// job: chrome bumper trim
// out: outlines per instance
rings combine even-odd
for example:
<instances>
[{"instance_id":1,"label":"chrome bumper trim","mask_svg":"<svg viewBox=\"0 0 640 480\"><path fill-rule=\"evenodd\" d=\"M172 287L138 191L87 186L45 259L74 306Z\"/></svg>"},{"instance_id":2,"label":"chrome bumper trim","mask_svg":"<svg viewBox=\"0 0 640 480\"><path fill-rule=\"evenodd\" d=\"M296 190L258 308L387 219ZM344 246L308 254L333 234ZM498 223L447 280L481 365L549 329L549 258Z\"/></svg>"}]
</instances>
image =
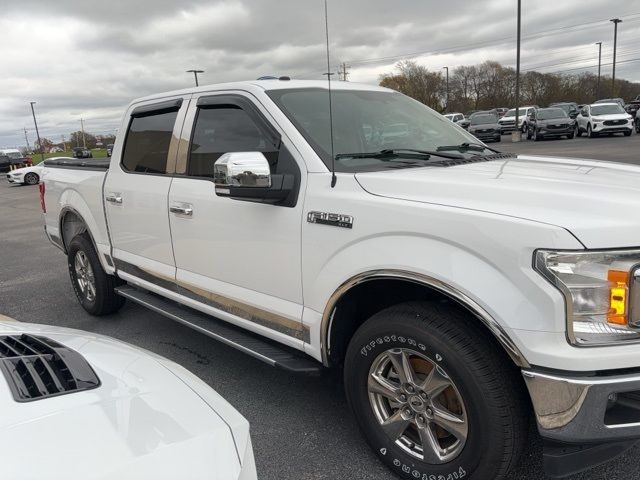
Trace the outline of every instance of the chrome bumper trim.
<instances>
[{"instance_id":1,"label":"chrome bumper trim","mask_svg":"<svg viewBox=\"0 0 640 480\"><path fill-rule=\"evenodd\" d=\"M579 443L591 443L640 438L640 423L627 423L615 425L605 425L605 417L610 395L640 390L640 374L624 375L605 377L577 377L553 375L523 369L522 373L529 391L537 421L539 431L542 437L560 442Z\"/></svg>"}]
</instances>

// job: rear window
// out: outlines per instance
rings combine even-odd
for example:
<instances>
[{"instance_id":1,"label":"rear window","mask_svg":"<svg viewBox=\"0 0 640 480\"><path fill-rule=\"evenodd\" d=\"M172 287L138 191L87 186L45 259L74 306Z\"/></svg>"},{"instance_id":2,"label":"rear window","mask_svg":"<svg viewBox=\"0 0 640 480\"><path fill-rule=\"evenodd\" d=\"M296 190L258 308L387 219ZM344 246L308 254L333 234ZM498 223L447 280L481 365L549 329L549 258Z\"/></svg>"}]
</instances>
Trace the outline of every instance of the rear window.
<instances>
[{"instance_id":1,"label":"rear window","mask_svg":"<svg viewBox=\"0 0 640 480\"><path fill-rule=\"evenodd\" d=\"M167 174L167 156L178 111L166 112L147 115L132 118L127 134L122 157L122 164L125 170L132 172L159 174Z\"/></svg>"}]
</instances>

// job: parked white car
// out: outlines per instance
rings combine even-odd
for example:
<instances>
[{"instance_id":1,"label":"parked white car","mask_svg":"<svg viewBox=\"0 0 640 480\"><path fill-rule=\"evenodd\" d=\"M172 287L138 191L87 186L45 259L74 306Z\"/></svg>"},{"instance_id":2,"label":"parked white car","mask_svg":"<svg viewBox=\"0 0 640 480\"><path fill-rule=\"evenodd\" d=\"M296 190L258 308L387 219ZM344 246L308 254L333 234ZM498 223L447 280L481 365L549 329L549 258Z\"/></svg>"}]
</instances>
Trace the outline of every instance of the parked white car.
<instances>
[{"instance_id":1,"label":"parked white car","mask_svg":"<svg viewBox=\"0 0 640 480\"><path fill-rule=\"evenodd\" d=\"M516 130L515 121L516 123L516 108L508 110L498 121L499 126L500 125L502 134L508 133ZM528 127L528 118L531 113L535 111L536 107L534 106L525 106L519 108L518 115L518 127L523 133L527 131Z\"/></svg>"},{"instance_id":2,"label":"parked white car","mask_svg":"<svg viewBox=\"0 0 640 480\"><path fill-rule=\"evenodd\" d=\"M529 416L534 416L544 443L545 465L553 475L568 474L600 462L634 444L640 436L640 408L636 408L640 387L640 167L612 162L523 156L496 152L428 107L389 88L335 81L331 117L326 81L265 80L204 86L155 95L134 101L125 112L110 162L47 163L40 191L47 237L64 252L76 298L89 314L104 315L118 310L126 298L277 367L297 372L319 371L322 365L344 367L344 389L353 414L375 452L392 470L407 479L506 479L528 444Z\"/></svg>"},{"instance_id":3,"label":"parked white car","mask_svg":"<svg viewBox=\"0 0 640 480\"><path fill-rule=\"evenodd\" d=\"M205 479L252 480L257 479L248 423L232 406L200 379L174 362L116 340L95 334L59 327L21 323L0 315L0 450L2 454L2 478L17 479L79 480L84 479Z\"/></svg>"},{"instance_id":4,"label":"parked white car","mask_svg":"<svg viewBox=\"0 0 640 480\"><path fill-rule=\"evenodd\" d=\"M48 160L52 160L71 159L68 157L53 157L36 165L21 168L10 171L5 175L9 183L33 185L37 185L42 177L42 172L44 169L45 165Z\"/></svg>"},{"instance_id":5,"label":"parked white car","mask_svg":"<svg viewBox=\"0 0 640 480\"><path fill-rule=\"evenodd\" d=\"M576 118L576 135L580 136L585 132L590 139L601 134L609 134L622 133L626 136L631 136L634 126L633 117L627 113L619 103L596 103L584 106Z\"/></svg>"}]
</instances>

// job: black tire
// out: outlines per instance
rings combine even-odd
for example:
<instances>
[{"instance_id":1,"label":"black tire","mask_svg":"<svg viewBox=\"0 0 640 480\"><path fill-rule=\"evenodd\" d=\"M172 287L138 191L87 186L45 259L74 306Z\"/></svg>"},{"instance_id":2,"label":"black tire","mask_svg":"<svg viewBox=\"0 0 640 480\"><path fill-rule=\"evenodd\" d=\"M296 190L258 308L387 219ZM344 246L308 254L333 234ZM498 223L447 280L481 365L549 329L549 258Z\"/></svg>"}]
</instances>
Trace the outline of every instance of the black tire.
<instances>
[{"instance_id":1,"label":"black tire","mask_svg":"<svg viewBox=\"0 0 640 480\"><path fill-rule=\"evenodd\" d=\"M568 137L565 138L569 139L573 139L574 138L574 134L572 133L566 136Z\"/></svg>"},{"instance_id":2,"label":"black tire","mask_svg":"<svg viewBox=\"0 0 640 480\"><path fill-rule=\"evenodd\" d=\"M530 129L527 129L527 137L526 135L527 140L531 140L532 138L532 133Z\"/></svg>"},{"instance_id":3,"label":"black tire","mask_svg":"<svg viewBox=\"0 0 640 480\"><path fill-rule=\"evenodd\" d=\"M583 132L581 131L580 127L576 124L575 130L575 134L577 137L581 137Z\"/></svg>"},{"instance_id":4,"label":"black tire","mask_svg":"<svg viewBox=\"0 0 640 480\"><path fill-rule=\"evenodd\" d=\"M590 138L595 138L597 134L593 132L590 124L588 124L587 127L587 137Z\"/></svg>"},{"instance_id":5,"label":"black tire","mask_svg":"<svg viewBox=\"0 0 640 480\"><path fill-rule=\"evenodd\" d=\"M537 130L534 130L533 137L533 141L539 141L543 139L543 137L537 133Z\"/></svg>"},{"instance_id":6,"label":"black tire","mask_svg":"<svg viewBox=\"0 0 640 480\"><path fill-rule=\"evenodd\" d=\"M632 130L628 130L624 132L624 136L629 137L627 136L631 136L632 132Z\"/></svg>"},{"instance_id":7,"label":"black tire","mask_svg":"<svg viewBox=\"0 0 640 480\"><path fill-rule=\"evenodd\" d=\"M119 310L123 305L125 301L124 297L117 295L114 289L118 286L123 284L123 281L114 276L106 274L101 265L91 239L85 234L81 234L73 238L69 245L68 252L68 267L72 285L79 302L86 311L92 315L97 316L101 316L113 313ZM94 285L95 295L90 295L86 293L87 289L82 287L78 279L78 274L76 270L76 257L83 254L90 266L94 281Z\"/></svg>"},{"instance_id":8,"label":"black tire","mask_svg":"<svg viewBox=\"0 0 640 480\"><path fill-rule=\"evenodd\" d=\"M32 172L28 172L30 173L25 174L24 180L25 184L30 185L35 185L39 183L39 177L36 173Z\"/></svg>"},{"instance_id":9,"label":"black tire","mask_svg":"<svg viewBox=\"0 0 640 480\"><path fill-rule=\"evenodd\" d=\"M639 119L635 121L635 127L636 133L640 133L640 119Z\"/></svg>"},{"instance_id":10,"label":"black tire","mask_svg":"<svg viewBox=\"0 0 640 480\"><path fill-rule=\"evenodd\" d=\"M501 142L501 136L499 136L495 138L495 142Z\"/></svg>"},{"instance_id":11,"label":"black tire","mask_svg":"<svg viewBox=\"0 0 640 480\"><path fill-rule=\"evenodd\" d=\"M356 332L350 342L345 359L344 377L347 400L368 442L384 463L399 476L408 479L457 478L501 480L505 478L518 461L526 440L530 407L518 372L497 345L488 338L489 334L472 322L477 321L464 312L445 304L425 302L413 302L395 306L378 313L363 324ZM385 433L370 401L368 386L370 370L388 351L399 352L399 348L433 359L433 363L443 370L455 385L464 405L463 414L468 426L466 441L458 455L445 463L428 463L406 451ZM411 436L413 426L399 434L403 440L408 431ZM415 401L413 394L407 401L406 406Z\"/></svg>"}]
</instances>

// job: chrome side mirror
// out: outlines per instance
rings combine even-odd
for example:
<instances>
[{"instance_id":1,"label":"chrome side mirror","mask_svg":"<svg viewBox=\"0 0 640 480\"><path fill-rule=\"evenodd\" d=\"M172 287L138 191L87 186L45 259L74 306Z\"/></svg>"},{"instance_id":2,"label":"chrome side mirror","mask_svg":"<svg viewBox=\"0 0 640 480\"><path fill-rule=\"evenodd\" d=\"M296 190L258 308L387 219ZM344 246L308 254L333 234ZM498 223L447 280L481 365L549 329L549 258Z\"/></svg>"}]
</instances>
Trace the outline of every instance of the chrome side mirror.
<instances>
[{"instance_id":1,"label":"chrome side mirror","mask_svg":"<svg viewBox=\"0 0 640 480\"><path fill-rule=\"evenodd\" d=\"M241 188L245 187L270 189L271 185L271 180L270 167L268 161L262 152L230 152L222 155L214 164L214 182L216 186L216 193L219 189L224 195L224 190L230 187L237 187Z\"/></svg>"}]
</instances>

